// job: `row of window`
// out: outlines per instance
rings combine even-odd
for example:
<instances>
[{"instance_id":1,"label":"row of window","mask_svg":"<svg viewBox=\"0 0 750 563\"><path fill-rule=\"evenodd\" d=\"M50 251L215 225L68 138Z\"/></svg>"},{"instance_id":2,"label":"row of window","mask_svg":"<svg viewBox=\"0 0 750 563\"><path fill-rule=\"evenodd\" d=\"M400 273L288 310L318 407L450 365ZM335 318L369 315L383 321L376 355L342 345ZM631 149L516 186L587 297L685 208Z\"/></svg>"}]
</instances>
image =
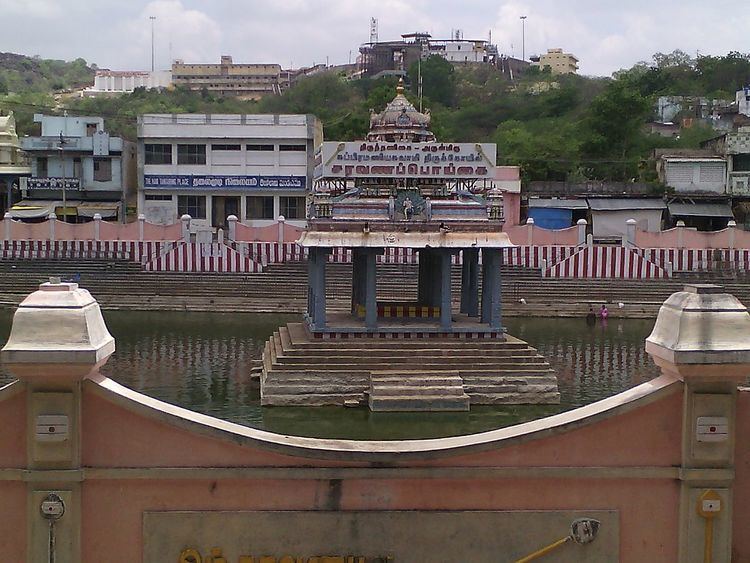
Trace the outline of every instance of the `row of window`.
<instances>
[{"instance_id":1,"label":"row of window","mask_svg":"<svg viewBox=\"0 0 750 563\"><path fill-rule=\"evenodd\" d=\"M93 157L93 180L100 182L108 182L112 180L112 159L107 157ZM42 178L47 178L49 174L48 157L38 157L36 160L36 176ZM66 169L66 174L79 179L82 175L81 168L81 157L74 157L72 170L68 169L67 160L63 165Z\"/></svg>"},{"instance_id":2,"label":"row of window","mask_svg":"<svg viewBox=\"0 0 750 563\"><path fill-rule=\"evenodd\" d=\"M246 203L247 219L255 220L260 219L272 220L276 218L274 212L274 196L246 196ZM178 215L188 214L195 219L206 219L206 196L198 195L177 195ZM306 218L305 203L305 197L293 196L280 196L279 200L280 214L287 219L302 219ZM173 196L162 194L145 194L145 201L171 201ZM239 196L235 196L238 201Z\"/></svg>"},{"instance_id":3,"label":"row of window","mask_svg":"<svg viewBox=\"0 0 750 563\"><path fill-rule=\"evenodd\" d=\"M206 165L206 144L177 144L177 164ZM162 165L172 165L172 144L148 143L144 145L145 164ZM210 144L211 150L215 152L232 151L241 151L241 144ZM279 144L279 152L305 152L306 144ZM264 151L271 152L275 150L275 144L247 144L246 151Z\"/></svg>"}]
</instances>

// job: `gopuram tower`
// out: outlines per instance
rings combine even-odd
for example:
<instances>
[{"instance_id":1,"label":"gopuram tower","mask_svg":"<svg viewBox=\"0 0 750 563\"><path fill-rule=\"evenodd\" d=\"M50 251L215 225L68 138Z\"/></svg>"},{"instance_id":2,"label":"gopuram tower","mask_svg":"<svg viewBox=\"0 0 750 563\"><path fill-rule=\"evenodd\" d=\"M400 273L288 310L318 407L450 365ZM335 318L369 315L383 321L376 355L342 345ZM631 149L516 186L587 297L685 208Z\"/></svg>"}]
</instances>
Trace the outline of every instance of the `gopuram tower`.
<instances>
[{"instance_id":1,"label":"gopuram tower","mask_svg":"<svg viewBox=\"0 0 750 563\"><path fill-rule=\"evenodd\" d=\"M420 113L406 97L400 80L394 98L381 113L371 112L370 129L365 140L354 142L324 142L317 158L314 190L308 216L308 227L298 242L308 253L308 303L303 322L282 327L266 344L260 396L264 405L322 405L367 404L374 410L467 410L470 404L559 403L558 383L547 362L525 343L507 334L502 326L501 269L503 249L514 246L503 231L503 197L495 182L496 145L487 143L439 143L430 129L430 112ZM345 313L328 311L326 294L327 264L333 260L351 262L351 309ZM413 283L387 292L385 285L394 268L389 264L402 264ZM451 271L460 267L460 282L455 296Z\"/></svg>"}]
</instances>

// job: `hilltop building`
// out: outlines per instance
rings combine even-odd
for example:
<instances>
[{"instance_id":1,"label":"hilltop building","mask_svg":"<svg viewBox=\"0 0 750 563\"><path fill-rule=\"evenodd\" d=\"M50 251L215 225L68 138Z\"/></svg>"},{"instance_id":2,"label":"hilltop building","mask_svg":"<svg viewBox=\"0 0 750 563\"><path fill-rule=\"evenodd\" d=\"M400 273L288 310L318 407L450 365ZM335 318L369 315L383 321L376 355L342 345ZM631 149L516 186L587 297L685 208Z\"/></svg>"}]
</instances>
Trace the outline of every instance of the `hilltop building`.
<instances>
[{"instance_id":1,"label":"hilltop building","mask_svg":"<svg viewBox=\"0 0 750 563\"><path fill-rule=\"evenodd\" d=\"M133 92L137 88L154 89L169 88L172 83L172 75L171 70L157 71L114 71L106 69L98 69L95 74L93 86L82 91L82 96L116 95Z\"/></svg>"},{"instance_id":2,"label":"hilltop building","mask_svg":"<svg viewBox=\"0 0 750 563\"><path fill-rule=\"evenodd\" d=\"M269 94L280 94L289 87L290 82L289 73L282 70L280 64L270 63L234 63L232 57L228 55L222 55L219 64L195 63L186 63L181 60L175 61L172 66L172 84L184 86L192 90L200 91L204 90L222 96L235 96L248 99L257 99Z\"/></svg>"},{"instance_id":3,"label":"hilltop building","mask_svg":"<svg viewBox=\"0 0 750 563\"><path fill-rule=\"evenodd\" d=\"M470 40L459 38L439 40L433 39L429 33L417 32L402 35L400 41L392 41L368 43L360 47L360 63L363 77L374 78L386 75L405 76L411 64L421 59L423 60L433 55L440 56L455 64L482 64L497 65L500 59L497 47L484 40Z\"/></svg>"},{"instance_id":4,"label":"hilltop building","mask_svg":"<svg viewBox=\"0 0 750 563\"><path fill-rule=\"evenodd\" d=\"M306 214L305 199L311 184L315 148L322 142L322 125L316 117L309 115L144 114L138 117L139 209L150 223L173 224L185 213L192 217L191 227L195 230L212 230L226 227L228 215L234 215L249 226L266 226L282 215L293 225L304 226Z\"/></svg>"},{"instance_id":5,"label":"hilltop building","mask_svg":"<svg viewBox=\"0 0 750 563\"><path fill-rule=\"evenodd\" d=\"M573 74L577 73L579 59L570 53L564 53L561 48L547 49L547 53L540 55L536 55L529 57L533 66L543 69L548 67L553 75Z\"/></svg>"},{"instance_id":6,"label":"hilltop building","mask_svg":"<svg viewBox=\"0 0 750 563\"><path fill-rule=\"evenodd\" d=\"M502 324L500 267L503 249L514 246L503 231L503 193L495 163L496 145L487 143L439 143L430 129L430 112L421 113L405 98L401 80L395 97L381 113L371 114L370 129L365 140L352 142L325 141L316 159L315 184L307 229L297 243L308 251L308 305L304 323L285 326L267 343L261 385L262 404L322 405L366 402L372 410L468 410L470 404L529 403L558 403L557 383L545 360L532 352L525 343L506 335ZM351 309L347 312L328 311L326 272L330 254L352 257ZM418 263L416 287L400 287L396 301L383 297L378 288L389 274L377 265L396 255L415 258ZM534 354L533 364L516 365L514 359L489 353L476 360L477 349L495 350L515 348L523 355ZM462 262L460 309L453 308L451 272L453 262ZM375 350L376 359L362 349ZM288 363L284 358L293 356L300 358Z\"/></svg>"},{"instance_id":7,"label":"hilltop building","mask_svg":"<svg viewBox=\"0 0 750 563\"><path fill-rule=\"evenodd\" d=\"M55 116L36 114L33 121L41 124L41 135L22 138L22 146L31 159L31 177L21 180L21 192L24 200L10 210L12 217L25 219L44 218L53 212L62 220L69 222L84 222L90 220L97 213L105 219L125 219L126 206L134 201L136 181L135 174L135 145L119 137L113 137L105 130L103 118L87 116Z\"/></svg>"}]
</instances>

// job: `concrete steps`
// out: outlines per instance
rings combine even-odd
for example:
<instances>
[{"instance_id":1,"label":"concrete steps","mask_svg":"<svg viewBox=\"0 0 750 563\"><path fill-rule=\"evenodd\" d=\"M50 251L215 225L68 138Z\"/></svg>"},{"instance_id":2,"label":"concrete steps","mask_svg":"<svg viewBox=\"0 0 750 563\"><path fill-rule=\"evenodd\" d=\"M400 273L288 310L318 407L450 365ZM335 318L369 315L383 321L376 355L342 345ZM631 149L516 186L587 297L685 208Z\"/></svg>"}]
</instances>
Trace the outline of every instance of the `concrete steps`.
<instances>
[{"instance_id":1,"label":"concrete steps","mask_svg":"<svg viewBox=\"0 0 750 563\"><path fill-rule=\"evenodd\" d=\"M456 371L377 370L371 372L368 399L368 405L373 412L422 411L469 411L469 397L464 390L462 379Z\"/></svg>"},{"instance_id":2,"label":"concrete steps","mask_svg":"<svg viewBox=\"0 0 750 563\"><path fill-rule=\"evenodd\" d=\"M507 341L487 340L467 340L451 338L407 339L356 338L348 339L317 339L312 337L301 323L291 323L278 329L266 342L263 353L263 369L261 377L261 403L267 405L341 405L347 402L367 403L374 410L465 410L469 404L558 403L559 397L555 376L546 360L524 342L509 336Z\"/></svg>"}]
</instances>

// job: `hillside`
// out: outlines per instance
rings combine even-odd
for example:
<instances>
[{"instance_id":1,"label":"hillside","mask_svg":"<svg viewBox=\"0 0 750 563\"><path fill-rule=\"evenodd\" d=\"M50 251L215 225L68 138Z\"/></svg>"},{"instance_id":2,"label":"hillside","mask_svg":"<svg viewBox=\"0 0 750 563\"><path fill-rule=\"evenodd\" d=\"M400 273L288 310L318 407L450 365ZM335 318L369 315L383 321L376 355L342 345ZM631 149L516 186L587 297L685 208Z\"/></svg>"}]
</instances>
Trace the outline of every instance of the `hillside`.
<instances>
[{"instance_id":1,"label":"hillside","mask_svg":"<svg viewBox=\"0 0 750 563\"><path fill-rule=\"evenodd\" d=\"M498 164L520 164L524 180L628 180L654 181L653 168L646 163L653 147L694 147L715 134L711 127L698 125L682 132L678 140L644 133L644 125L653 118L656 98L662 95L696 95L734 99L734 92L750 81L750 56L734 52L722 57L704 56L694 60L680 50L666 55L657 53L651 63L641 62L608 78L574 76L555 77L533 68L512 84L490 67L456 69L443 58L432 56L421 64L424 92L424 107L432 109L432 128L439 139L447 141L486 141L498 143ZM44 91L41 77L34 89L0 97L0 108L15 110L20 134L36 134L31 119L34 112L66 111L70 113L103 116L109 131L133 140L136 134L136 116L143 113L302 113L316 114L323 122L326 140L349 140L363 138L368 128L370 108L379 111L394 95L395 79L349 81L331 71L304 79L281 96L269 97L257 102L215 97L208 92L192 92L178 87L163 92L139 90L116 98L70 98L61 103ZM69 64L64 80L51 71L56 61L35 61L47 71L45 81L70 84L92 70L81 60ZM409 69L411 87L407 94L416 105L417 68ZM33 59L16 62L23 66Z\"/></svg>"},{"instance_id":2,"label":"hillside","mask_svg":"<svg viewBox=\"0 0 750 563\"><path fill-rule=\"evenodd\" d=\"M0 94L29 92L46 93L68 89L84 87L93 83L94 73L94 68L88 66L85 60L80 58L70 62L58 60L44 59L11 53L0 53Z\"/></svg>"}]
</instances>

